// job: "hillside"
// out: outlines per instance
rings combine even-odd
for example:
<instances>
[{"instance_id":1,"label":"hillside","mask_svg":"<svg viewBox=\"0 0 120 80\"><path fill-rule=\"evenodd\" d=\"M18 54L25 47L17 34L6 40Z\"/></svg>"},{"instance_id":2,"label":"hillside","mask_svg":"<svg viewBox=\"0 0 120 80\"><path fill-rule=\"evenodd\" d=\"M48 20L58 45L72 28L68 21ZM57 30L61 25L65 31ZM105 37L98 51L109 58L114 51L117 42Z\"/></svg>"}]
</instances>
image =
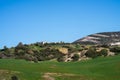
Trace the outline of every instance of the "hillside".
<instances>
[{"instance_id":1,"label":"hillside","mask_svg":"<svg viewBox=\"0 0 120 80\"><path fill-rule=\"evenodd\" d=\"M0 49L0 59L24 59L28 61L33 61L37 63L37 62L41 61L54 60L59 62L63 62L78 61L92 59L102 56L106 57L107 56L113 56L119 54L120 54L120 46L115 46L116 44L120 44L120 32L106 32L102 33L99 33L93 34L78 40L73 43L67 43L61 42L55 43L57 42L50 43L42 42L38 42L30 44L23 44L22 42L18 43L18 45L14 47L8 48L5 45L3 49ZM96 45L88 45L89 44L98 44ZM83 45L83 44L87 44L87 45ZM109 46L110 45L112 46Z\"/></svg>"},{"instance_id":2,"label":"hillside","mask_svg":"<svg viewBox=\"0 0 120 80\"><path fill-rule=\"evenodd\" d=\"M77 40L72 43L88 44L92 44L103 45L120 45L120 31L116 32L105 32L92 34Z\"/></svg>"},{"instance_id":3,"label":"hillside","mask_svg":"<svg viewBox=\"0 0 120 80\"><path fill-rule=\"evenodd\" d=\"M120 32L116 32L110 33L112 32L106 33L107 32L104 33L98 33L94 35L89 35L87 39L92 37L100 42L101 42L101 45L99 45L100 43L97 45L83 45L79 43L67 43L61 42L55 43L38 42L30 44L23 44L22 42L18 43L18 45L14 47L9 48L6 46L5 45L3 49L0 49L0 80L102 80L120 80L120 73L119 68L120 70L120 63L119 65L120 59L120 46L110 45L112 46L102 44L102 43L106 41L103 40L107 40L112 41L108 44L119 41L118 34ZM114 33L114 36L111 35ZM92 40L93 38L92 39L89 40Z\"/></svg>"},{"instance_id":4,"label":"hillside","mask_svg":"<svg viewBox=\"0 0 120 80\"><path fill-rule=\"evenodd\" d=\"M106 57L107 56L112 56L116 55L120 53L120 46L104 46L100 45L102 46L88 45L83 45L76 43L78 44L74 43L75 44L67 43L45 43L39 42L31 44L24 44L20 42L17 46L9 48L8 49L5 45L3 49L0 49L0 59L23 59L28 61L32 61L38 63L39 61L43 61L54 60L59 62L63 62L78 61L92 59L102 56Z\"/></svg>"}]
</instances>

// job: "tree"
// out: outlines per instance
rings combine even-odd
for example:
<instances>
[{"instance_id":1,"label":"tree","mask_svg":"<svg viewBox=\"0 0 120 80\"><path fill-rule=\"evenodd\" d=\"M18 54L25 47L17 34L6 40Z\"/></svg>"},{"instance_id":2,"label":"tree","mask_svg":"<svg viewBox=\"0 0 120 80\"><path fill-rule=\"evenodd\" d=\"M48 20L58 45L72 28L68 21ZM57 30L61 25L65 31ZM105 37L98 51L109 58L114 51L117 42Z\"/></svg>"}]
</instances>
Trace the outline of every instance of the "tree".
<instances>
[{"instance_id":1,"label":"tree","mask_svg":"<svg viewBox=\"0 0 120 80\"><path fill-rule=\"evenodd\" d=\"M21 43L20 41L17 46L20 47L24 46L23 45L22 41Z\"/></svg>"},{"instance_id":2,"label":"tree","mask_svg":"<svg viewBox=\"0 0 120 80\"><path fill-rule=\"evenodd\" d=\"M8 53L6 54L10 53L9 48L6 46L4 46L4 49L5 53Z\"/></svg>"},{"instance_id":3,"label":"tree","mask_svg":"<svg viewBox=\"0 0 120 80\"><path fill-rule=\"evenodd\" d=\"M21 49L25 50L26 49L26 45L25 47L24 44L21 42L20 41L16 47L16 49Z\"/></svg>"},{"instance_id":4,"label":"tree","mask_svg":"<svg viewBox=\"0 0 120 80\"><path fill-rule=\"evenodd\" d=\"M4 51L7 51L8 50L7 46L4 46Z\"/></svg>"}]
</instances>

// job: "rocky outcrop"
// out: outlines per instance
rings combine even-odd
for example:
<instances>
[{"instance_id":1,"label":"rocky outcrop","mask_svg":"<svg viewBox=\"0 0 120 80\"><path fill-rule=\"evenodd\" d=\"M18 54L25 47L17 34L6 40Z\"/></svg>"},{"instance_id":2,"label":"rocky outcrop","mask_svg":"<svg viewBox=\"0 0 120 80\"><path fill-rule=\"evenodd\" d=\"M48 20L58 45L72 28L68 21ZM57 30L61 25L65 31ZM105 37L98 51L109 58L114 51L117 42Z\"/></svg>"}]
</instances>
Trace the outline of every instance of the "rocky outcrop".
<instances>
[{"instance_id":1,"label":"rocky outcrop","mask_svg":"<svg viewBox=\"0 0 120 80\"><path fill-rule=\"evenodd\" d=\"M105 32L93 34L87 36L77 40L72 43L88 44L92 44L103 45L120 45L120 31L116 32Z\"/></svg>"}]
</instances>

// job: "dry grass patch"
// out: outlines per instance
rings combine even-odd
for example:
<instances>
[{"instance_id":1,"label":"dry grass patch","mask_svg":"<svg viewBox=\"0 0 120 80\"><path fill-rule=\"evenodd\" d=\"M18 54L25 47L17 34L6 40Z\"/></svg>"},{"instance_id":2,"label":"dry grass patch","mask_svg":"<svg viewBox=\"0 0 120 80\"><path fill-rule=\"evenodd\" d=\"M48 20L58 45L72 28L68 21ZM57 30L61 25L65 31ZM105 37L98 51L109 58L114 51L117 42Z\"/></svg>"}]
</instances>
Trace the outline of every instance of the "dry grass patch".
<instances>
[{"instance_id":1,"label":"dry grass patch","mask_svg":"<svg viewBox=\"0 0 120 80\"><path fill-rule=\"evenodd\" d=\"M14 71L4 70L0 70L0 80L11 80L11 76L16 75L14 74L19 74L21 72Z\"/></svg>"},{"instance_id":2,"label":"dry grass patch","mask_svg":"<svg viewBox=\"0 0 120 80\"><path fill-rule=\"evenodd\" d=\"M62 77L65 76L69 77L76 76L75 74L61 73L54 73L46 72L48 73L44 73L43 77L42 75L43 79L44 80L57 80L54 78L58 77Z\"/></svg>"}]
</instances>

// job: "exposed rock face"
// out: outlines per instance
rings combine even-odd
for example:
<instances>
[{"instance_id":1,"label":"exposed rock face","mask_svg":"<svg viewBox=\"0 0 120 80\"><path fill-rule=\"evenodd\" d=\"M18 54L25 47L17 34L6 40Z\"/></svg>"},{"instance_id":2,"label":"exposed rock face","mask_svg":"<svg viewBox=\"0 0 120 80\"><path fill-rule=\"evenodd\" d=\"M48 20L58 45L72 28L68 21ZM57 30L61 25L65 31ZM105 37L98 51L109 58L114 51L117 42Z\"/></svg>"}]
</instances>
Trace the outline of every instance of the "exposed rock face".
<instances>
[{"instance_id":1,"label":"exposed rock face","mask_svg":"<svg viewBox=\"0 0 120 80\"><path fill-rule=\"evenodd\" d=\"M103 44L108 45L120 45L120 31L116 32L108 32L98 33L90 35L87 36L77 40L72 43L88 44L92 44L105 45Z\"/></svg>"}]
</instances>

